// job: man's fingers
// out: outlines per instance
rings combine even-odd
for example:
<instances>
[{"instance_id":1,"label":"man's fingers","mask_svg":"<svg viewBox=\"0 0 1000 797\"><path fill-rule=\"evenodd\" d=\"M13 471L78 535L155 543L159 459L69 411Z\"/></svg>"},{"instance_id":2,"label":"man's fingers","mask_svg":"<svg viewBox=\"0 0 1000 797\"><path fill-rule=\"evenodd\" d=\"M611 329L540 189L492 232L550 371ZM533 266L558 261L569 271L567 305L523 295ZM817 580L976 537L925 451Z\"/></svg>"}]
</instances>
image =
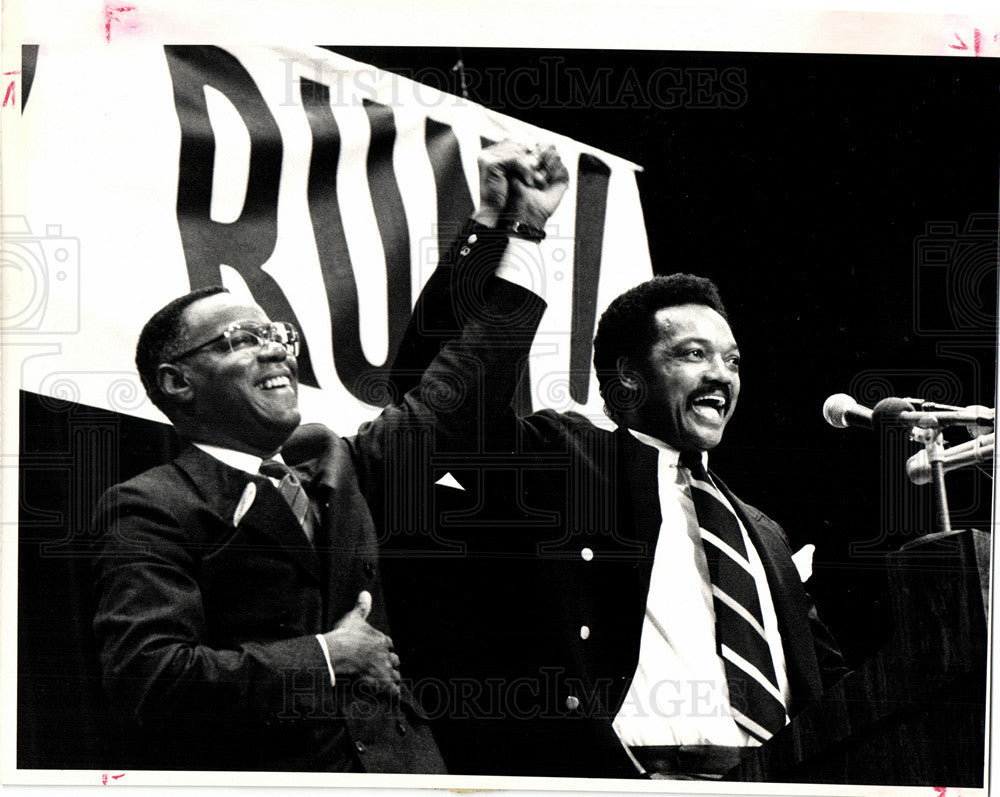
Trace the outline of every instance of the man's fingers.
<instances>
[{"instance_id":1,"label":"man's fingers","mask_svg":"<svg viewBox=\"0 0 1000 797\"><path fill-rule=\"evenodd\" d=\"M390 666L394 669L399 669L401 661L398 655L390 651L388 659Z\"/></svg>"},{"instance_id":2,"label":"man's fingers","mask_svg":"<svg viewBox=\"0 0 1000 797\"><path fill-rule=\"evenodd\" d=\"M537 187L541 184L544 184L544 176L536 168L536 162L534 157L523 155L503 163L508 173L531 187Z\"/></svg>"},{"instance_id":3,"label":"man's fingers","mask_svg":"<svg viewBox=\"0 0 1000 797\"><path fill-rule=\"evenodd\" d=\"M556 183L568 181L569 177L569 172L559 156L557 150L551 145L542 150L540 154L541 169L545 172L549 183Z\"/></svg>"},{"instance_id":4,"label":"man's fingers","mask_svg":"<svg viewBox=\"0 0 1000 797\"><path fill-rule=\"evenodd\" d=\"M357 603L352 611L356 612L363 620L367 618L372 608L372 596L367 590L359 592Z\"/></svg>"}]
</instances>

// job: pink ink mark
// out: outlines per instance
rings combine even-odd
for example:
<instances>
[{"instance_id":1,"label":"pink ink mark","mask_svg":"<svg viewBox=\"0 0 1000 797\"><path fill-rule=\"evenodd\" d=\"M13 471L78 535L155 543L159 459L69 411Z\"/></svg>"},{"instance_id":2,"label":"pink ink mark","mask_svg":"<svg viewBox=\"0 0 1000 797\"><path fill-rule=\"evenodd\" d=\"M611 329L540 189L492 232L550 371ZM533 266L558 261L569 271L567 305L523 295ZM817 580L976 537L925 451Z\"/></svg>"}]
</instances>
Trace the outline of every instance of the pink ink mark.
<instances>
[{"instance_id":1,"label":"pink ink mark","mask_svg":"<svg viewBox=\"0 0 1000 797\"><path fill-rule=\"evenodd\" d=\"M939 796L940 797L944 797L947 791L946 787L933 787Z\"/></svg>"},{"instance_id":2,"label":"pink ink mark","mask_svg":"<svg viewBox=\"0 0 1000 797\"><path fill-rule=\"evenodd\" d=\"M103 783L101 784L106 786L108 781L108 777L107 773L103 773L101 777L102 782Z\"/></svg>"},{"instance_id":3,"label":"pink ink mark","mask_svg":"<svg viewBox=\"0 0 1000 797\"><path fill-rule=\"evenodd\" d=\"M125 773L123 773L119 775L113 775L111 776L113 780L117 780L123 777L124 777Z\"/></svg>"},{"instance_id":4,"label":"pink ink mark","mask_svg":"<svg viewBox=\"0 0 1000 797\"><path fill-rule=\"evenodd\" d=\"M977 27L973 29L972 44L973 55L977 57L981 55L982 49L983 31ZM968 51L970 47L957 32L953 34L959 45L949 44L949 48L957 50ZM1000 41L1000 35L994 35L992 39L996 42Z\"/></svg>"},{"instance_id":5,"label":"pink ink mark","mask_svg":"<svg viewBox=\"0 0 1000 797\"><path fill-rule=\"evenodd\" d=\"M125 5L119 7L109 3L105 5L105 34L106 42L110 43L111 39L111 31L112 21L120 24L124 24L122 18L117 14L126 14L135 10L135 6Z\"/></svg>"},{"instance_id":6,"label":"pink ink mark","mask_svg":"<svg viewBox=\"0 0 1000 797\"><path fill-rule=\"evenodd\" d=\"M16 80L11 80L7 87L1 107L12 106L16 105ZM21 74L21 70L4 71L2 76L12 76Z\"/></svg>"}]
</instances>

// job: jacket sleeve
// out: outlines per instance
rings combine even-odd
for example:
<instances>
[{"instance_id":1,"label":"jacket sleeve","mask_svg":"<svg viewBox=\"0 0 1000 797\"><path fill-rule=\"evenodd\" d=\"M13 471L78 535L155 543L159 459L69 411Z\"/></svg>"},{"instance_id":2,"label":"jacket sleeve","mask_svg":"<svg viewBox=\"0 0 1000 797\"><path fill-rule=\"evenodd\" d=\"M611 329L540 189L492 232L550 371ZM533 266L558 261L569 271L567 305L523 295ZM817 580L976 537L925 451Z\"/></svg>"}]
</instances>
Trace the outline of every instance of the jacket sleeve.
<instances>
[{"instance_id":1,"label":"jacket sleeve","mask_svg":"<svg viewBox=\"0 0 1000 797\"><path fill-rule=\"evenodd\" d=\"M209 716L216 720L270 722L292 707L286 704L290 679L310 673L314 682L328 674L321 648L314 636L300 636L279 641L249 642L221 649L207 644L209 633L199 576L201 556L211 546L196 511L178 508L169 490L157 489L156 480L140 477L141 481L116 486L102 497L95 516L96 530L102 541L94 566L97 609L94 624L105 688L120 712L143 724L190 715Z\"/></svg>"},{"instance_id":2,"label":"jacket sleeve","mask_svg":"<svg viewBox=\"0 0 1000 797\"><path fill-rule=\"evenodd\" d=\"M531 344L546 305L538 295L494 275L506 246L506 238L497 238L491 229L469 226L457 243L458 251L443 259L421 296L395 360L391 377L394 388L408 391L371 423L363 425L350 442L364 495L377 506L385 485L387 471L398 472L392 460L398 457L406 435L425 434L437 451L474 454L481 451L483 435L500 419L507 417Z\"/></svg>"},{"instance_id":3,"label":"jacket sleeve","mask_svg":"<svg viewBox=\"0 0 1000 797\"><path fill-rule=\"evenodd\" d=\"M419 386L421 378L435 357L448 342L459 337L470 313L481 307L485 298L483 290L488 284L506 249L507 238L494 230L469 219L447 251L443 252L437 267L422 289L394 357L389 374L391 395L398 401L409 391Z\"/></svg>"}]
</instances>

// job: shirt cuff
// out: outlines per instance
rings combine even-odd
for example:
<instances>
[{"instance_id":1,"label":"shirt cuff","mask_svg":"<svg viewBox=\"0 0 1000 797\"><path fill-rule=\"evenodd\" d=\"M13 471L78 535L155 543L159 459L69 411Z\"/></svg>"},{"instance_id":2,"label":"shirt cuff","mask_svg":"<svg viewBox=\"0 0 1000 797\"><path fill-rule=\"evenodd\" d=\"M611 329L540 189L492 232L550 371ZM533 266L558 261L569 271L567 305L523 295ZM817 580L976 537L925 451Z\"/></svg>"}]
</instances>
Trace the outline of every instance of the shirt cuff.
<instances>
[{"instance_id":1,"label":"shirt cuff","mask_svg":"<svg viewBox=\"0 0 1000 797\"><path fill-rule=\"evenodd\" d=\"M336 686L336 681L335 675L329 651L325 638L322 634L316 634L315 636L321 648L324 659L325 659L330 677L331 686Z\"/></svg>"},{"instance_id":2,"label":"shirt cuff","mask_svg":"<svg viewBox=\"0 0 1000 797\"><path fill-rule=\"evenodd\" d=\"M510 237L505 251L495 273L497 277L520 286L545 299L545 285L542 250L540 244L516 237Z\"/></svg>"}]
</instances>

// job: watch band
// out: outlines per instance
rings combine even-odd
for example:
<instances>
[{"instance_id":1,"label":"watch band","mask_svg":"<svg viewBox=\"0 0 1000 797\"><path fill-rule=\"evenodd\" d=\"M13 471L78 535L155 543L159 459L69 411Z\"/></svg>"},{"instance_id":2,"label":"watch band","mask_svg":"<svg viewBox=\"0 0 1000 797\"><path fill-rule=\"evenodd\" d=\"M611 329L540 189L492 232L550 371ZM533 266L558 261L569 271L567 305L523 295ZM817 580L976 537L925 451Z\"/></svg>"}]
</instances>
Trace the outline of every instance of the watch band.
<instances>
[{"instance_id":1,"label":"watch band","mask_svg":"<svg viewBox=\"0 0 1000 797\"><path fill-rule=\"evenodd\" d=\"M510 235L534 242L539 242L545 239L546 235L545 231L541 228L535 227L519 220L514 220L504 224L501 229L509 235Z\"/></svg>"}]
</instances>

